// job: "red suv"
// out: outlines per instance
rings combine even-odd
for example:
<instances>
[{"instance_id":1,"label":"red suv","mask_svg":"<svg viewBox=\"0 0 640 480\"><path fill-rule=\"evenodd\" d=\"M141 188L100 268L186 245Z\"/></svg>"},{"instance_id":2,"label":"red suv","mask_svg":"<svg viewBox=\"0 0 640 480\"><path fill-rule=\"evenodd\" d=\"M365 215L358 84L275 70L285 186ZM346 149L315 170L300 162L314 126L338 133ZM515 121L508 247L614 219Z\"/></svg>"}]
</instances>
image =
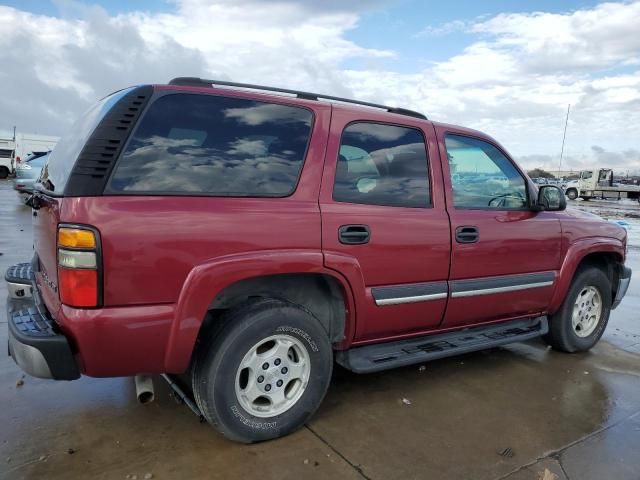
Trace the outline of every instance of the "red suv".
<instances>
[{"instance_id":1,"label":"red suv","mask_svg":"<svg viewBox=\"0 0 640 480\"><path fill-rule=\"evenodd\" d=\"M246 443L285 435L302 425L319 406L329 385L334 361L353 372L372 372L542 336L554 349L577 353L588 350L601 338L610 314L626 293L632 271L624 265L627 233L620 227L589 214L565 209L565 197L556 186L536 187L496 141L479 131L434 122L409 110L296 91L180 77L165 85L136 86L108 95L87 112L53 150L29 203L33 207L35 254L31 263L14 266L6 274L10 292L8 320L10 354L28 374L69 381L83 374L98 377L188 373L197 407L208 421L229 438Z\"/></svg>"}]
</instances>

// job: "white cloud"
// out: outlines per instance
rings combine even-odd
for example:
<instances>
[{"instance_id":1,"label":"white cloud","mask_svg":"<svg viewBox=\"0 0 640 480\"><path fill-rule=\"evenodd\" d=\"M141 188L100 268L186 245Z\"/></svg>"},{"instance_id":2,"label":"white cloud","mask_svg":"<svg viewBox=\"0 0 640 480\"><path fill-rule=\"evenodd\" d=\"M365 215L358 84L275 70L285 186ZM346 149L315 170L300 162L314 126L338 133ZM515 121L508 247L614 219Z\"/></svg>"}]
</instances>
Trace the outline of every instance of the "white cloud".
<instances>
[{"instance_id":1,"label":"white cloud","mask_svg":"<svg viewBox=\"0 0 640 480\"><path fill-rule=\"evenodd\" d=\"M561 14L540 12L504 14L472 21L455 20L438 27L431 27L406 41L432 43L433 37L464 29L472 43L451 58L414 72L397 73L384 68L385 59L403 53L371 48L349 40L349 31L358 27L363 9L377 8L384 0L370 0L366 2L267 0L222 1L213 5L203 0L179 0L171 13L136 12L111 16L99 7L88 7L65 1L66 14L61 19L33 14L8 7L0 7L0 89L0 108L7 131L14 123L23 131L58 134L93 100L129 84L165 82L175 76L202 76L316 91L418 109L434 119L478 128L492 134L529 167L541 158L558 158L567 103L573 104L565 151L568 158L581 163L602 161L592 147L596 145L631 165L638 157L623 153L637 151L640 127L640 0L608 3ZM364 59L367 67L357 70L344 67L352 59Z\"/></svg>"},{"instance_id":2,"label":"white cloud","mask_svg":"<svg viewBox=\"0 0 640 480\"><path fill-rule=\"evenodd\" d=\"M405 105L425 112L431 118L474 127L492 134L529 167L535 166L536 158L556 159L547 166L558 162L567 103L572 105L565 153L579 164L603 161L591 147L598 144L613 152L633 151L640 142L640 38L636 30L640 22L640 1L601 4L593 8L560 14L540 13L504 14L470 23L442 26L443 30L462 28L477 35L477 39L459 54L415 74L401 75L390 72L348 71L353 89L378 100ZM638 156L620 154L617 158L625 165L640 171ZM427 46L433 40L426 38Z\"/></svg>"},{"instance_id":3,"label":"white cloud","mask_svg":"<svg viewBox=\"0 0 640 480\"><path fill-rule=\"evenodd\" d=\"M640 21L640 2L603 3L592 9L585 9L566 14L557 14L538 12L530 14L501 14L484 22L474 25L472 31L485 33L495 37L496 46L506 48L519 54L523 68L536 73L599 69L606 68L620 64L640 64L640 35L638 35L638 25Z\"/></svg>"},{"instance_id":4,"label":"white cloud","mask_svg":"<svg viewBox=\"0 0 640 480\"><path fill-rule=\"evenodd\" d=\"M426 27L415 35L417 37L435 37L444 36L456 32L467 30L469 26L469 22L462 20L458 19L452 21L446 22L440 25L434 26L430 25Z\"/></svg>"},{"instance_id":5,"label":"white cloud","mask_svg":"<svg viewBox=\"0 0 640 480\"><path fill-rule=\"evenodd\" d=\"M6 125L0 125L0 130L9 130L13 123L21 130L58 134L93 101L112 91L127 85L145 83L163 83L176 76L198 76L302 88L306 87L346 95L353 95L342 79L340 64L349 58L384 58L393 54L389 51L365 48L345 38L345 33L356 26L359 15L335 3L332 8L320 12L312 3L281 2L276 4L262 1L222 2L212 5L205 1L185 0L176 3L176 12L155 14L142 12L110 16L101 7L88 7L65 1L65 18L56 18L33 14L0 5L0 86L4 94L0 97L0 108ZM378 0L360 3L359 9L377 4Z\"/></svg>"}]
</instances>

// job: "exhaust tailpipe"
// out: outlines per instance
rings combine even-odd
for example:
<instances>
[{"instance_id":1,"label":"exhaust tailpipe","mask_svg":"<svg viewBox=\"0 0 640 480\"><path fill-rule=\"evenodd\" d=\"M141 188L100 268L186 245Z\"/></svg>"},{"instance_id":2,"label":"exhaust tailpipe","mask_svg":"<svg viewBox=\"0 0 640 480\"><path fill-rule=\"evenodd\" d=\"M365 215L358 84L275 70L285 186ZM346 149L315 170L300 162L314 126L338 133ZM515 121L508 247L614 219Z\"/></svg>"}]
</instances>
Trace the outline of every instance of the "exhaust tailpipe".
<instances>
[{"instance_id":1,"label":"exhaust tailpipe","mask_svg":"<svg viewBox=\"0 0 640 480\"><path fill-rule=\"evenodd\" d=\"M154 387L153 382L151 376L143 375L136 375L134 379L135 380L136 394L139 403L144 404L149 403L153 401L155 396L154 391Z\"/></svg>"}]
</instances>

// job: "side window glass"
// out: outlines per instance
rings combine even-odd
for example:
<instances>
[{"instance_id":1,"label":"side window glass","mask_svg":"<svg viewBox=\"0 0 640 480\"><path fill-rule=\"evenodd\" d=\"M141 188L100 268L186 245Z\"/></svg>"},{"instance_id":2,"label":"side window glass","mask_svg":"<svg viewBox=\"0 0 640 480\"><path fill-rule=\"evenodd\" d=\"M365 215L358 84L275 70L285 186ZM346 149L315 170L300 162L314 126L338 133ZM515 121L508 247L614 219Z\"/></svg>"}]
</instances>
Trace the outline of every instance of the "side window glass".
<instances>
[{"instance_id":1,"label":"side window glass","mask_svg":"<svg viewBox=\"0 0 640 480\"><path fill-rule=\"evenodd\" d=\"M446 135L445 142L448 156L455 207L460 208L495 209L521 209L526 207L527 203L526 183L523 177L508 158L492 145L486 142L468 137L455 135Z\"/></svg>"},{"instance_id":2,"label":"side window glass","mask_svg":"<svg viewBox=\"0 0 640 480\"><path fill-rule=\"evenodd\" d=\"M334 201L353 203L401 207L427 207L431 204L428 175L428 163L424 138L418 129L366 122L359 122L349 125L343 132L337 165L333 196Z\"/></svg>"},{"instance_id":3,"label":"side window glass","mask_svg":"<svg viewBox=\"0 0 640 480\"><path fill-rule=\"evenodd\" d=\"M241 197L285 197L294 191L303 165L312 125L312 112L307 109L238 98L213 95L171 94L158 99L149 107L117 165L109 185L108 193L224 196Z\"/></svg>"}]
</instances>

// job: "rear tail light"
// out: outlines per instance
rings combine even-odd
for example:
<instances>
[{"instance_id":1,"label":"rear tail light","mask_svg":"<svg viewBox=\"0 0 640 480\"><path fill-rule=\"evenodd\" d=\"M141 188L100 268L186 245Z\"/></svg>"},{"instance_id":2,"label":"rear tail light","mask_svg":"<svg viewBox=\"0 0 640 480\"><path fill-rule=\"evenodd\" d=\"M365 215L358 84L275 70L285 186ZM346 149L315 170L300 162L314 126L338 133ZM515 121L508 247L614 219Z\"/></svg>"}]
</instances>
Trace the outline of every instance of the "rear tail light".
<instances>
[{"instance_id":1,"label":"rear tail light","mask_svg":"<svg viewBox=\"0 0 640 480\"><path fill-rule=\"evenodd\" d=\"M73 226L74 227L60 226L58 230L58 279L61 303L74 307L95 307L99 305L101 294L101 281L99 269L100 261L98 248L99 242L97 232L90 228Z\"/></svg>"}]
</instances>

